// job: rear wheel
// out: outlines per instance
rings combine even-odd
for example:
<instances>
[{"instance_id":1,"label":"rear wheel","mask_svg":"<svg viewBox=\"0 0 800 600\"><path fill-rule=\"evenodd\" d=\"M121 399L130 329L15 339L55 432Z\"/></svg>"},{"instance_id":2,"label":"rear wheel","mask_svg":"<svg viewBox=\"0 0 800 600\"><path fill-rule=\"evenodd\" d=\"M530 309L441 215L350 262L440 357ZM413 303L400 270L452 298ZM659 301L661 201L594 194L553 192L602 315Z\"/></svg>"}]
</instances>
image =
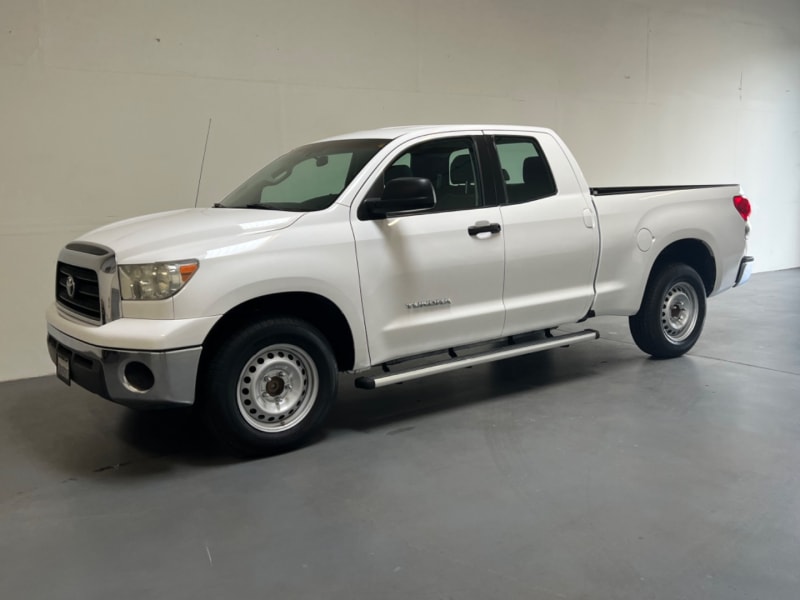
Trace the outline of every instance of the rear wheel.
<instances>
[{"instance_id":1,"label":"rear wheel","mask_svg":"<svg viewBox=\"0 0 800 600\"><path fill-rule=\"evenodd\" d=\"M636 344L643 351L657 358L672 358L682 355L694 346L702 331L706 312L706 302L705 287L698 273L686 264L669 264L653 275L647 287L641 307L637 314L629 318L630 330Z\"/></svg>"},{"instance_id":2,"label":"rear wheel","mask_svg":"<svg viewBox=\"0 0 800 600\"><path fill-rule=\"evenodd\" d=\"M302 444L320 428L336 395L337 379L336 363L328 342L318 330L309 324L296 319L282 318L255 323L236 331L211 356L200 379L200 403L210 429L229 448L242 455L256 455L284 451Z\"/></svg>"}]
</instances>

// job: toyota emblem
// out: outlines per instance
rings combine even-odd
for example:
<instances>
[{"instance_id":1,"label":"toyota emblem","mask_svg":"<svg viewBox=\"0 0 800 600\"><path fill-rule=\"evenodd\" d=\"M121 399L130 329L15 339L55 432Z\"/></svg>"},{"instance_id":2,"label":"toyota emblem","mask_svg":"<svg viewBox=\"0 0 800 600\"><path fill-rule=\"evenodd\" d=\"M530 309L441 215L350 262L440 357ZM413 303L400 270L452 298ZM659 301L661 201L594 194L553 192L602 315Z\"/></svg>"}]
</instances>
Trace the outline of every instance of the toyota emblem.
<instances>
[{"instance_id":1,"label":"toyota emblem","mask_svg":"<svg viewBox=\"0 0 800 600\"><path fill-rule=\"evenodd\" d=\"M75 280L72 275L68 275L65 282L66 292L70 299L74 298L76 290L76 284Z\"/></svg>"}]
</instances>

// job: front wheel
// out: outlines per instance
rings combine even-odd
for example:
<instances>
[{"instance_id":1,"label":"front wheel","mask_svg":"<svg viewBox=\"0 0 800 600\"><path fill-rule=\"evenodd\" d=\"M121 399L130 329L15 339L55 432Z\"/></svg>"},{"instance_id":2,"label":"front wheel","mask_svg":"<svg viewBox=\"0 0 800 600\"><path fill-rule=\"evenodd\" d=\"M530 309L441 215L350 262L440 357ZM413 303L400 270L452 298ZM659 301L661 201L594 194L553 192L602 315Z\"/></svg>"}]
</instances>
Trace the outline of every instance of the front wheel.
<instances>
[{"instance_id":1,"label":"front wheel","mask_svg":"<svg viewBox=\"0 0 800 600\"><path fill-rule=\"evenodd\" d=\"M257 322L236 331L211 356L199 380L199 401L210 429L227 446L240 455L258 455L284 451L300 445L319 429L328 413L336 394L337 370L335 359L328 342L318 330L309 324L296 319L280 318Z\"/></svg>"},{"instance_id":2,"label":"front wheel","mask_svg":"<svg viewBox=\"0 0 800 600\"><path fill-rule=\"evenodd\" d=\"M669 264L651 277L639 312L629 318L630 331L637 346L643 351L657 358L674 358L682 355L692 348L701 334L706 314L706 297L704 284L696 271L687 264Z\"/></svg>"}]
</instances>

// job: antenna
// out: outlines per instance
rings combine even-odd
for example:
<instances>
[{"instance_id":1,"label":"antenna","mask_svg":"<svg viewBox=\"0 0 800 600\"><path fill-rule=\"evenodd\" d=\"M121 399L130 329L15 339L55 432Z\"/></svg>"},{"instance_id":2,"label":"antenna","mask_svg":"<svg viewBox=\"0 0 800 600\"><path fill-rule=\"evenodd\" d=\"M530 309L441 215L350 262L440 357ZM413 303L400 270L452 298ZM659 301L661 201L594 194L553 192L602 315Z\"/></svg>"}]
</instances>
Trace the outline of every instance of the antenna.
<instances>
[{"instance_id":1,"label":"antenna","mask_svg":"<svg viewBox=\"0 0 800 600\"><path fill-rule=\"evenodd\" d=\"M197 186L196 195L194 206L196 209L198 201L201 182L206 154L207 147L210 134L212 120L213 119L209 118L207 131L201 163Z\"/></svg>"}]
</instances>

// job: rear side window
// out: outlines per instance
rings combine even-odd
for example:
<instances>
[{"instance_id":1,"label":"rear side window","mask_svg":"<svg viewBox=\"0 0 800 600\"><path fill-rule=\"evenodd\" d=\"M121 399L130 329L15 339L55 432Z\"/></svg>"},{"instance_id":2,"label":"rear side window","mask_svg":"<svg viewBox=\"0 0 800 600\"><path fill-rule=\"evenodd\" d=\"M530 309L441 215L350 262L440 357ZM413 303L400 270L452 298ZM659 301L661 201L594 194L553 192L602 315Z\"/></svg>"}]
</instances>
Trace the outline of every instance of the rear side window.
<instances>
[{"instance_id":1,"label":"rear side window","mask_svg":"<svg viewBox=\"0 0 800 600\"><path fill-rule=\"evenodd\" d=\"M517 204L551 196L557 193L555 182L546 159L536 139L524 137L499 136L494 138L500 164L506 195L506 201L510 204Z\"/></svg>"}]
</instances>

